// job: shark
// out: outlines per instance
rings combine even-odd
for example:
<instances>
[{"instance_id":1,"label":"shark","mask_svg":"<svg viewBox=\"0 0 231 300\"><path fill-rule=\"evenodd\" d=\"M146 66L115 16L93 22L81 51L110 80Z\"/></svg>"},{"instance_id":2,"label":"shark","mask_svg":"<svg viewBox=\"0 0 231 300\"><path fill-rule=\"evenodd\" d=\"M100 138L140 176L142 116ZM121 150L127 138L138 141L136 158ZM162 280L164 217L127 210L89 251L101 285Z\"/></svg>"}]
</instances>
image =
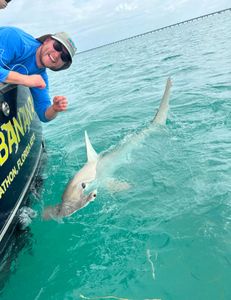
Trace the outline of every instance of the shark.
<instances>
[{"instance_id":1,"label":"shark","mask_svg":"<svg viewBox=\"0 0 231 300\"><path fill-rule=\"evenodd\" d=\"M97 197L97 187L88 193L86 193L87 187L93 183L103 174L105 169L108 170L108 166L114 166L115 164L116 157L121 154L122 149L104 155L98 154L93 147L88 135L87 131L85 131L85 142L87 157L87 161L83 167L78 171L68 183L63 193L61 203L53 206L45 207L43 214L44 220L67 217L73 214L87 205ZM169 109L169 100L172 81L170 77L167 80L164 92L158 109L154 117L147 128L143 129L140 133L135 135L127 144L122 147L131 146L140 141L146 132L147 133L160 125L165 126ZM131 186L127 183L114 180L109 178L107 184L109 186L113 186L114 190L125 190Z\"/></svg>"}]
</instances>

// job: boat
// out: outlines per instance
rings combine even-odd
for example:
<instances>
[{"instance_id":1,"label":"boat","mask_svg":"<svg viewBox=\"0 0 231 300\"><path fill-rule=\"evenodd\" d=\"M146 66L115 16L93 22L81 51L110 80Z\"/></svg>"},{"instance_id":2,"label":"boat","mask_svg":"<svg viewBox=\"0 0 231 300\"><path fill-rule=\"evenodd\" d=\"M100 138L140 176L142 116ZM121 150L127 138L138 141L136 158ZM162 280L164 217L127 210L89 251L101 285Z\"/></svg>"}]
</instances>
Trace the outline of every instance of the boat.
<instances>
[{"instance_id":1,"label":"boat","mask_svg":"<svg viewBox=\"0 0 231 300\"><path fill-rule=\"evenodd\" d=\"M4 84L0 84L0 256L3 254L11 237L15 231L19 222L19 211L25 203L27 197L31 186L36 176L40 165L44 147L41 122L38 118L34 108L32 95L29 88L20 85Z\"/></svg>"}]
</instances>

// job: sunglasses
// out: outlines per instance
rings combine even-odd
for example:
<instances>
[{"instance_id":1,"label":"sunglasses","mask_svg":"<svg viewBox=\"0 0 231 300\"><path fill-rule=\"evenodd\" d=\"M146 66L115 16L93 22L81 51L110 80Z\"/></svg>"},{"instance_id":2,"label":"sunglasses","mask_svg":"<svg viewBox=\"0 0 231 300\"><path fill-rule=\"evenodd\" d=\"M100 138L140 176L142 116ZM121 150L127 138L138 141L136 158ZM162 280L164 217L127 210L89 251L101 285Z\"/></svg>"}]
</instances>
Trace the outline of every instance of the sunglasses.
<instances>
[{"instance_id":1,"label":"sunglasses","mask_svg":"<svg viewBox=\"0 0 231 300\"><path fill-rule=\"evenodd\" d=\"M59 41L55 40L53 44L53 48L58 52L62 52L61 54L61 58L64 63L71 62L71 58L69 54L70 53L67 53L64 49L64 47Z\"/></svg>"}]
</instances>

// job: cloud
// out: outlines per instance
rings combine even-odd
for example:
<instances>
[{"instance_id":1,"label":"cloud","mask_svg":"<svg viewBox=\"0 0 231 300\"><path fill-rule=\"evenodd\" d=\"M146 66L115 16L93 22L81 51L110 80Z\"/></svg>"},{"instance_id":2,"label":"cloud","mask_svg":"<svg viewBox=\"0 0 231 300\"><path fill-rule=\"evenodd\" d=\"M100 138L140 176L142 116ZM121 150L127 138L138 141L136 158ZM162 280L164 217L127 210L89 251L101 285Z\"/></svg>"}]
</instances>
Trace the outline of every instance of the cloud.
<instances>
[{"instance_id":1,"label":"cloud","mask_svg":"<svg viewBox=\"0 0 231 300\"><path fill-rule=\"evenodd\" d=\"M115 11L118 12L128 12L136 10L138 7L138 5L136 3L132 2L128 3L130 2L123 2L125 3L120 3L120 4L116 6Z\"/></svg>"},{"instance_id":2,"label":"cloud","mask_svg":"<svg viewBox=\"0 0 231 300\"><path fill-rule=\"evenodd\" d=\"M166 4L165 9L166 10L168 11L173 12L181 8L182 7L187 5L187 2L190 2L190 0L179 0L175 1L168 1L170 2Z\"/></svg>"}]
</instances>

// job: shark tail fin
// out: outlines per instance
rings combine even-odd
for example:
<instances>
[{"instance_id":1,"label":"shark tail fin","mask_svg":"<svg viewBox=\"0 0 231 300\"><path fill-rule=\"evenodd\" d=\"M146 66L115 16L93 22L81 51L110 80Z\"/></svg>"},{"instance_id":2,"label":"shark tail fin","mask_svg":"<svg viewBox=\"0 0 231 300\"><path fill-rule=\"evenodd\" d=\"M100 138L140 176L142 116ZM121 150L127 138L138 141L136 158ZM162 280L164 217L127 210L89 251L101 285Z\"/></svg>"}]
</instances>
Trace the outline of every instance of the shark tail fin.
<instances>
[{"instance_id":1,"label":"shark tail fin","mask_svg":"<svg viewBox=\"0 0 231 300\"><path fill-rule=\"evenodd\" d=\"M160 105L158 110L152 122L156 124L165 125L166 123L167 116L169 108L169 102L170 90L172 85L172 81L170 77L167 80L165 89Z\"/></svg>"},{"instance_id":2,"label":"shark tail fin","mask_svg":"<svg viewBox=\"0 0 231 300\"><path fill-rule=\"evenodd\" d=\"M94 149L92 145L88 136L87 131L85 131L85 142L87 153L87 158L88 162L92 161L96 161L98 157L98 155Z\"/></svg>"}]
</instances>

